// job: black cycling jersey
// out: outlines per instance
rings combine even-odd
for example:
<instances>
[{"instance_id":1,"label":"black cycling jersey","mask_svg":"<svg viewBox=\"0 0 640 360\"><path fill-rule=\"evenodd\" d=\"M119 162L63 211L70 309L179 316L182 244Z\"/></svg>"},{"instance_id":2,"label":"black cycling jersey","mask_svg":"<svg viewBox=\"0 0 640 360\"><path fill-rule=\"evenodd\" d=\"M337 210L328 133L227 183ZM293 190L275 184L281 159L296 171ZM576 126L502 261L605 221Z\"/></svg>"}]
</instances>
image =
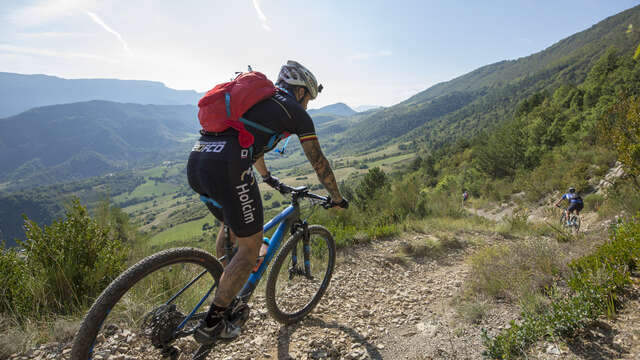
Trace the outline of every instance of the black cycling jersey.
<instances>
[{"instance_id":1,"label":"black cycling jersey","mask_svg":"<svg viewBox=\"0 0 640 360\"><path fill-rule=\"evenodd\" d=\"M312 119L293 96L280 89L274 96L258 103L248 110L243 116L246 119L264 126L278 133L285 133L297 135L301 142L317 138L315 132L315 128ZM269 141L272 135L268 134L249 125L244 126L254 136L253 157L254 162L267 152L271 151L277 145L277 141L269 147Z\"/></svg>"}]
</instances>

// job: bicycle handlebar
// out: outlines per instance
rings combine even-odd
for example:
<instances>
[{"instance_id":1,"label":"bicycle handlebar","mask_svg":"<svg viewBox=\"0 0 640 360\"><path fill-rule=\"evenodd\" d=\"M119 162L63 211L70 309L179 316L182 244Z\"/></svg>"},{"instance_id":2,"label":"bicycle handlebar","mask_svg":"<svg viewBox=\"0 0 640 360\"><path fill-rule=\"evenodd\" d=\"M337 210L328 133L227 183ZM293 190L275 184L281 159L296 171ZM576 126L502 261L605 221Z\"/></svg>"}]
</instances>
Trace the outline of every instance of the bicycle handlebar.
<instances>
[{"instance_id":1,"label":"bicycle handlebar","mask_svg":"<svg viewBox=\"0 0 640 360\"><path fill-rule=\"evenodd\" d=\"M277 189L282 195L291 194L295 201L299 198L308 198L321 201L320 205L327 209L331 207L330 197L326 197L309 192L307 186L291 187L283 183L280 183Z\"/></svg>"}]
</instances>

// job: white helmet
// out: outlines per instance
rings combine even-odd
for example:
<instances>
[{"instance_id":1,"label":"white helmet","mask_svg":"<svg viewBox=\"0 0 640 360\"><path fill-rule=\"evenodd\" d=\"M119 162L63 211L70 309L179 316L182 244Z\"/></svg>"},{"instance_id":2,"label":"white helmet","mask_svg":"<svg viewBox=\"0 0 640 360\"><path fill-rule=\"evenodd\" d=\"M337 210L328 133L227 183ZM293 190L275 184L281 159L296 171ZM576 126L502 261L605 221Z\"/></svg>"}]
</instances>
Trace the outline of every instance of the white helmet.
<instances>
[{"instance_id":1,"label":"white helmet","mask_svg":"<svg viewBox=\"0 0 640 360\"><path fill-rule=\"evenodd\" d=\"M322 91L323 86L319 85L314 75L306 68L297 62L295 61L289 60L286 65L282 66L277 79L276 83L283 81L288 84L292 85L305 87L313 100L317 97L318 93Z\"/></svg>"}]
</instances>

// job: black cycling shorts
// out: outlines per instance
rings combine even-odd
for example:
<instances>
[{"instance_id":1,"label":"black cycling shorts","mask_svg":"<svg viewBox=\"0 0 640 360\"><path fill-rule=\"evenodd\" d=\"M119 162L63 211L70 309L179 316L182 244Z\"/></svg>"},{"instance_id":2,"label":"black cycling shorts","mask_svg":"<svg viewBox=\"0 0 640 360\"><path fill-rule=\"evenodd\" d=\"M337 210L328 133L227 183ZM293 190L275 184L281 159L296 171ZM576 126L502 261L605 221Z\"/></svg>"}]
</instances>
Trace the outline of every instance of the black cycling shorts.
<instances>
[{"instance_id":1,"label":"black cycling shorts","mask_svg":"<svg viewBox=\"0 0 640 360\"><path fill-rule=\"evenodd\" d=\"M567 209L568 212L571 212L575 210L578 212L580 212L583 208L583 203L573 202L575 203L570 203L569 207Z\"/></svg>"},{"instance_id":2,"label":"black cycling shorts","mask_svg":"<svg viewBox=\"0 0 640 360\"><path fill-rule=\"evenodd\" d=\"M263 209L257 181L253 173L250 150L241 148L238 142L236 132L228 132L217 136L203 135L194 146L190 154L187 167L188 182L194 191L215 200L222 207L219 208L210 203L205 204L217 219L229 226L238 237L246 237L262 231L263 225Z\"/></svg>"}]
</instances>

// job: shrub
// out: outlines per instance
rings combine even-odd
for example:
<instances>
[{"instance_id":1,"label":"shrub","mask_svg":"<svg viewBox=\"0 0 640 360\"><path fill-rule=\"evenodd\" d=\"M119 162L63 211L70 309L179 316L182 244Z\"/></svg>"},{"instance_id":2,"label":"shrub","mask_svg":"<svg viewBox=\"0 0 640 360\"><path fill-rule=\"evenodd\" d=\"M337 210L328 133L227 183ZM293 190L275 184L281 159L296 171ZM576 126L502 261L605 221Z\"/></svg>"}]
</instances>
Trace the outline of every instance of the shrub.
<instances>
[{"instance_id":1,"label":"shrub","mask_svg":"<svg viewBox=\"0 0 640 360\"><path fill-rule=\"evenodd\" d=\"M583 198L584 202L584 211L587 212L597 212L604 203L606 198L602 195L593 193L588 195Z\"/></svg>"},{"instance_id":2,"label":"shrub","mask_svg":"<svg viewBox=\"0 0 640 360\"><path fill-rule=\"evenodd\" d=\"M472 273L475 274L470 283L472 292L495 298L505 298L518 299L526 295L542 291L546 286L551 285L554 276L562 272L561 251L557 243L547 239L526 239L506 245L497 245L485 248L477 252L471 258Z\"/></svg>"},{"instance_id":3,"label":"shrub","mask_svg":"<svg viewBox=\"0 0 640 360\"><path fill-rule=\"evenodd\" d=\"M26 240L18 243L24 250L24 257L19 257L15 251L4 251L0 257L4 291L0 295L0 311L9 312L19 317L24 316L36 317L49 314L71 314L89 304L123 269L126 256L121 240L116 236L109 236L110 229L100 225L90 217L88 212L77 199L72 201L66 212L66 219L54 221L51 226L39 227L36 223L25 218Z\"/></svg>"},{"instance_id":4,"label":"shrub","mask_svg":"<svg viewBox=\"0 0 640 360\"><path fill-rule=\"evenodd\" d=\"M640 215L629 222L614 228L611 237L611 241L600 246L593 254L579 258L570 264L571 272L568 282L570 291L562 294L555 285L549 291L550 305L543 313L524 312L522 324L518 325L513 322L511 327L491 338L485 332L483 336L487 356L498 359L510 359L524 353L526 348L542 337L548 335L571 336L601 315L613 315L619 300L618 296L625 286L630 283L630 271L640 266Z\"/></svg>"}]
</instances>

